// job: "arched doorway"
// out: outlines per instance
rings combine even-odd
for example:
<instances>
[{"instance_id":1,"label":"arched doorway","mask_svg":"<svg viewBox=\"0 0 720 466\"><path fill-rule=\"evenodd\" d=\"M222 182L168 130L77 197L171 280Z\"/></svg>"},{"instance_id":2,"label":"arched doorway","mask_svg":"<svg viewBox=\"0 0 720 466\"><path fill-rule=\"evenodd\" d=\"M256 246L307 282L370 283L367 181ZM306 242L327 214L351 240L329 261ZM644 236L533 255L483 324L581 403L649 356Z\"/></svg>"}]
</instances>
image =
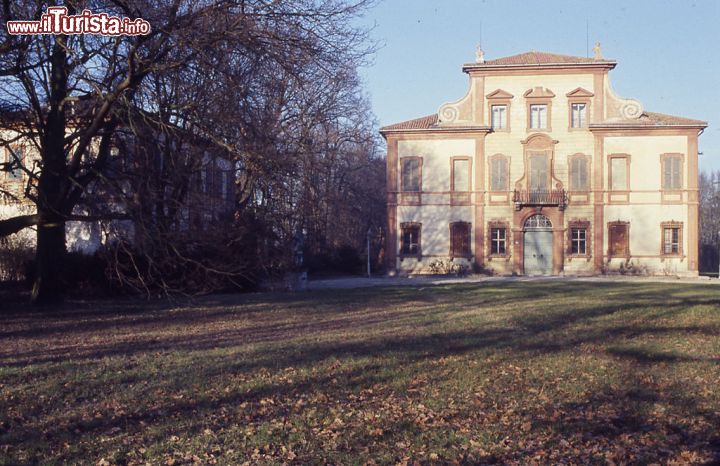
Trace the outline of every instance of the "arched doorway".
<instances>
[{"instance_id":1,"label":"arched doorway","mask_svg":"<svg viewBox=\"0 0 720 466\"><path fill-rule=\"evenodd\" d=\"M551 275L553 270L553 237L552 224L548 217L541 214L535 214L526 219L523 228L523 237L524 275Z\"/></svg>"}]
</instances>

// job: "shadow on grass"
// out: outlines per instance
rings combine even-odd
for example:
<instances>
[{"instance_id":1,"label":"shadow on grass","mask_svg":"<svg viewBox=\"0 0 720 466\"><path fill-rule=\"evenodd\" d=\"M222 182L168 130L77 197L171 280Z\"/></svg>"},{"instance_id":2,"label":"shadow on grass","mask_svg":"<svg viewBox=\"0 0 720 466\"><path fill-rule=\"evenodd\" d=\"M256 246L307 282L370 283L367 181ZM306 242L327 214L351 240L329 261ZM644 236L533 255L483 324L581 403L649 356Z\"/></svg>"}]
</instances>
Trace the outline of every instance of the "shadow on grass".
<instances>
[{"instance_id":1,"label":"shadow on grass","mask_svg":"<svg viewBox=\"0 0 720 466\"><path fill-rule=\"evenodd\" d=\"M200 377L212 382L229 374L298 367L311 368L332 359L373 361L344 372L316 373L287 384L267 383L251 389L186 400L158 400L158 408L93 419L69 419L61 425L13 422L12 434L0 432L4 443L42 442L49 437L67 440L84 433L100 436L114 428L139 433L149 423L162 423L164 435L172 431L171 422L188 423L187 435L198 434L203 424L193 421L197 416L250 403L249 417L239 422L261 422L291 414L280 408L256 409L264 397L295 397L335 386L339 404L349 391L393 383L393 374L420 362L461 355L478 358L494 354L509 361L576 351L584 344L607 348L598 357L618 358L631 366L693 362L718 363L718 359L608 345L629 338L687 334L718 338L718 325L670 325L647 318L661 312L666 320L692 306L717 306L718 298L704 288L630 284L541 282L537 283L481 284L428 287L321 291L300 295L221 296L196 300L188 310L160 302L147 307L115 302L95 311L90 303L57 315L12 313L13 329L0 331L0 365L29 369L34 376L63 377L70 364L78 368L115 357L121 361L166 352L193 354L194 367L164 367L164 379L181 387ZM601 385L582 402L566 402L552 408L562 414L554 421L541 402L532 416L539 420L536 427L558 442L566 437L588 446L601 437L606 444L623 443L626 436L643 436L651 432L664 434L669 440L647 439L647 458L670 459L670 453L652 456L652 448L702 450L718 449L717 433L707 426L720 426L717 412L702 408L696 398L684 395L680 386L661 391L630 372L622 387ZM673 404L676 397L701 424L689 427L674 418L659 421L649 413L655 403ZM6 342L30 338L57 340L28 351L20 351ZM502 462L521 459L519 447L506 453L494 453L484 460ZM469 310L479 315L449 325L446 316ZM511 313L498 321L482 320L500 311ZM102 393L102 381L87 381L89 387ZM85 337L107 332L108 339L88 341ZM129 375L121 384L141 382ZM634 458L643 463L645 452Z\"/></svg>"}]
</instances>

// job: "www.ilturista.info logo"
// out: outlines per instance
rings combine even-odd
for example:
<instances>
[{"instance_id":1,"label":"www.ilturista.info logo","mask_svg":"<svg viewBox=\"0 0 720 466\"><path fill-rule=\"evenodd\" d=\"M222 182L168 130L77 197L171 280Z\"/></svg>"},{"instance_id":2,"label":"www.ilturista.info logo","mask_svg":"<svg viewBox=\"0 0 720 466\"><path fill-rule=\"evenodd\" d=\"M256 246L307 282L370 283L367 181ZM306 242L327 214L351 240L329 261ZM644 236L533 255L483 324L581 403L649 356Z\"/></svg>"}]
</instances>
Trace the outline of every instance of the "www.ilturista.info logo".
<instances>
[{"instance_id":1,"label":"www.ilturista.info logo","mask_svg":"<svg viewBox=\"0 0 720 466\"><path fill-rule=\"evenodd\" d=\"M83 10L81 14L69 16L67 7L48 7L39 21L7 21L7 29L9 34L14 35L59 34L89 34L109 36L134 35L146 35L150 33L151 27L149 22L141 18L132 20L126 17L111 16L106 13L93 14L90 10Z\"/></svg>"}]
</instances>

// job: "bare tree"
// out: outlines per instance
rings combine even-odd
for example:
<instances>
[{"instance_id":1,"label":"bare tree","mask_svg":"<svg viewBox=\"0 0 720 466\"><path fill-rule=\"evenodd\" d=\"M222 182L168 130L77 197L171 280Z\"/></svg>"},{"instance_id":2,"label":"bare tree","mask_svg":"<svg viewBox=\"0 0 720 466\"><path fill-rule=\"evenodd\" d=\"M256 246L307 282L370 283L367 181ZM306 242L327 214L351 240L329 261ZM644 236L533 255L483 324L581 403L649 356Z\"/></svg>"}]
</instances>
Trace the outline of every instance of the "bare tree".
<instances>
[{"instance_id":1,"label":"bare tree","mask_svg":"<svg viewBox=\"0 0 720 466\"><path fill-rule=\"evenodd\" d=\"M6 170L22 169L28 182L20 195L34 202L37 212L0 221L0 238L31 226L37 226L36 276L32 297L38 303L55 302L62 298L62 266L65 253L65 221L139 217L136 210L117 212L115 204L97 193L110 192L113 183L111 153L118 140L118 129L153 128L176 143L180 133L206 141L222 150L242 171L244 194L239 200L239 209L260 207L296 174L297 164L288 155L299 155L298 147L310 147L307 131L314 126L296 122L334 119L318 113L330 107L321 105L306 107L314 95L308 90L315 81L327 86L342 85L342 77L353 76L355 69L369 53L365 32L354 27L351 21L368 5L368 1L290 0L276 3L259 0L194 1L190 0L81 0L64 2L71 15L85 8L134 18L142 17L152 24L152 33L145 36L11 36L4 31L0 39L0 112L1 145L10 149L19 141L27 141L40 158L34 165L31 157L17 158L2 167ZM172 187L176 196L170 197L146 178L148 192L163 193L137 205L147 219L147 202L156 203L154 211L169 217L156 225L170 225L179 210L167 209L168 201L182 202L189 178L184 175L196 165L172 158L162 181ZM3 0L2 21L38 19L47 2ZM289 190L284 206L297 206L298 190ZM287 226L275 221L270 229L293 229L292 219ZM359 91L355 81L342 88L351 94ZM258 192L273 188L259 201ZM77 209L82 205L93 205L92 216L89 209ZM90 192L87 187L105 183ZM178 149L168 144L165 151ZM140 118L144 125L133 125Z\"/></svg>"},{"instance_id":2,"label":"bare tree","mask_svg":"<svg viewBox=\"0 0 720 466\"><path fill-rule=\"evenodd\" d=\"M700 175L699 185L700 195L700 270L706 272L717 272L720 258L719 250L720 246L720 171L715 172L702 172Z\"/></svg>"}]
</instances>

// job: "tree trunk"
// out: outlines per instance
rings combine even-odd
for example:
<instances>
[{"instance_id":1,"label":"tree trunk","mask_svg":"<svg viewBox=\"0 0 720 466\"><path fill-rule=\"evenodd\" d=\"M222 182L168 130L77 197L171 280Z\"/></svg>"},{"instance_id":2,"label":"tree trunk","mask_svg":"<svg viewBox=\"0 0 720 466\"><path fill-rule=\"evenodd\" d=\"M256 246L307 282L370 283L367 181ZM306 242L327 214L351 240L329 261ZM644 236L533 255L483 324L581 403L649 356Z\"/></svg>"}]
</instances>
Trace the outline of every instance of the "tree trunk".
<instances>
[{"instance_id":1,"label":"tree trunk","mask_svg":"<svg viewBox=\"0 0 720 466\"><path fill-rule=\"evenodd\" d=\"M37 230L36 265L36 271L32 294L32 302L36 304L47 305L59 304L63 301L64 295L63 270L64 258L66 250L65 239L65 222L60 218L53 219L51 215L40 215L48 221L42 221Z\"/></svg>"},{"instance_id":2,"label":"tree trunk","mask_svg":"<svg viewBox=\"0 0 720 466\"><path fill-rule=\"evenodd\" d=\"M31 299L34 304L56 304L62 302L64 295L63 276L66 250L65 239L65 224L64 215L72 212L72 205L64 208L64 184L68 178L65 147L66 117L63 103L67 95L67 75L66 52L63 43L64 37L56 36L51 58L52 68L50 79L50 94L49 109L46 121L44 139L41 149L42 169L38 182L38 200L37 207L40 218L37 233L35 281L33 287Z\"/></svg>"}]
</instances>

